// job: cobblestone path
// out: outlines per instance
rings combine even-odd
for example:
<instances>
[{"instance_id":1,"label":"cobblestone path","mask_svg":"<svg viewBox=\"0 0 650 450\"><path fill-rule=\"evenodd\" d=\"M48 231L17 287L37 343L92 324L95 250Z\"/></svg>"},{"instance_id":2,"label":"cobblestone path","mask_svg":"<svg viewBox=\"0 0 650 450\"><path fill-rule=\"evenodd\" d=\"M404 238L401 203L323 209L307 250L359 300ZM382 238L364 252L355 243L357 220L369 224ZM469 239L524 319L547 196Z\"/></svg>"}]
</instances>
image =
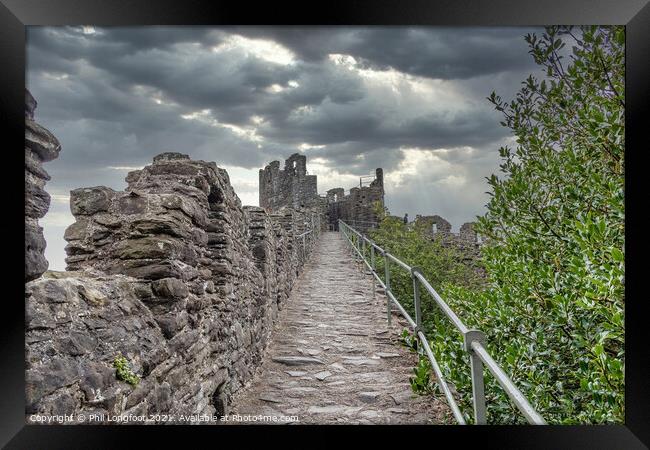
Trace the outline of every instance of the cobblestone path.
<instances>
[{"instance_id":1,"label":"cobblestone path","mask_svg":"<svg viewBox=\"0 0 650 450\"><path fill-rule=\"evenodd\" d=\"M288 422L307 424L403 424L448 423L449 409L444 403L430 396L418 396L412 393L408 379L417 361L417 357L399 344L398 335L405 326L394 314L392 329L387 328L385 297L374 289L372 277L355 263L341 235L336 232L325 232L317 243L309 263L280 314L263 362L250 384L235 394L229 414L274 416Z\"/></svg>"}]
</instances>

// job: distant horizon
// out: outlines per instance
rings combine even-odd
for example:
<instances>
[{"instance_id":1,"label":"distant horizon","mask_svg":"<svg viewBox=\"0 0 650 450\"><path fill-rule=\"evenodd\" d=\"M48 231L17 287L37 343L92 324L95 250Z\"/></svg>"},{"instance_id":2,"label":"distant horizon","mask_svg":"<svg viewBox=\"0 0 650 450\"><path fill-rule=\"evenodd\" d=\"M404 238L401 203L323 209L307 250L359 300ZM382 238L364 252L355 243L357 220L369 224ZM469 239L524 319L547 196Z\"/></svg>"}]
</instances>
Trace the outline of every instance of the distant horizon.
<instances>
[{"instance_id":1,"label":"distant horizon","mask_svg":"<svg viewBox=\"0 0 650 450\"><path fill-rule=\"evenodd\" d=\"M64 229L74 221L69 209L69 190L100 185L123 191L126 173L149 164L155 155L169 150L214 163L228 171L233 186L243 205L258 206L258 170L273 160L282 161L295 152L306 155L308 173L317 175L319 195L336 186L348 190L380 166L384 170L386 207L395 216L440 215L450 222L453 230L483 214L489 198L486 177L499 172L499 146L515 144L508 130L500 125L500 115L485 98L493 91L505 98L512 98L529 74L540 75L523 37L530 32L540 33L542 28L493 27L145 27L27 27L27 87L38 103L34 118L62 142L60 158L44 165L51 177L45 188L52 198L50 210L42 221L50 270L65 270Z\"/></svg>"}]
</instances>

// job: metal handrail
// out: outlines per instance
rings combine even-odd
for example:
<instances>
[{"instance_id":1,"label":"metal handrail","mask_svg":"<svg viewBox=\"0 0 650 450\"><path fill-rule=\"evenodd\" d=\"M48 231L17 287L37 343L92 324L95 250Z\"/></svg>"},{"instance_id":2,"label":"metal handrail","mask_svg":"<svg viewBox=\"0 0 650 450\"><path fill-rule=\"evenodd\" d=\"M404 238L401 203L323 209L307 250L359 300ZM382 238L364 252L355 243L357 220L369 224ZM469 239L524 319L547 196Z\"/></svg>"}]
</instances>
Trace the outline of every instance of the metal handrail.
<instances>
[{"instance_id":1,"label":"metal handrail","mask_svg":"<svg viewBox=\"0 0 650 450\"><path fill-rule=\"evenodd\" d=\"M316 215L317 220L314 220L314 214L311 214L310 220L311 222L311 228L304 232L298 235L293 235L293 238L296 239L302 238L302 255L304 260L306 258L307 244L307 239L308 235L313 234L314 230L321 230L321 220L320 215ZM309 246L313 245L313 237L309 235ZM305 225L309 224L305 221Z\"/></svg>"},{"instance_id":2,"label":"metal handrail","mask_svg":"<svg viewBox=\"0 0 650 450\"><path fill-rule=\"evenodd\" d=\"M483 364L485 365L513 403L531 424L542 425L546 423L540 414L536 412L523 394L490 355L485 346L486 338L484 333L467 327L424 277L419 268L410 266L389 253L364 235L339 219L339 228L358 257L371 271L373 275L386 294L387 298L387 318L390 326L392 303L407 321L421 343L436 375L438 384L444 393L455 417L459 424L467 424L443 376L442 371L430 347L422 328L422 315L420 309L419 289L421 284L434 299L438 306L463 336L464 340L464 350L469 354L471 371L474 416L476 424L486 424L486 416ZM390 288L390 260L411 274L413 281L414 293L415 321L407 312L397 299ZM384 257L386 283L379 277L375 265L375 249ZM370 247L371 258L370 263L365 256L365 248L366 242ZM356 246L350 234L358 236Z\"/></svg>"},{"instance_id":3,"label":"metal handrail","mask_svg":"<svg viewBox=\"0 0 650 450\"><path fill-rule=\"evenodd\" d=\"M312 231L311 229L303 233L298 235L294 235L294 238L299 238L311 233L312 233L313 229Z\"/></svg>"},{"instance_id":4,"label":"metal handrail","mask_svg":"<svg viewBox=\"0 0 650 450\"><path fill-rule=\"evenodd\" d=\"M366 224L379 225L379 222L373 221L355 220L351 219L347 221L355 223Z\"/></svg>"}]
</instances>

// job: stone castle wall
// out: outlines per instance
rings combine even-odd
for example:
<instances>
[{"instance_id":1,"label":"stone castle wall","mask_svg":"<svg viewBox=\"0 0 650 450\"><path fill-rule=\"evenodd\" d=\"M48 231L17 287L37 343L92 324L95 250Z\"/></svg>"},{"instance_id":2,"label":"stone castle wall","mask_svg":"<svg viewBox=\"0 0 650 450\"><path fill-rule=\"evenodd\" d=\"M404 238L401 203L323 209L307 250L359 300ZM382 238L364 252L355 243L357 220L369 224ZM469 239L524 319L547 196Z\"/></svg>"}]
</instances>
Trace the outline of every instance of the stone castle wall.
<instances>
[{"instance_id":1,"label":"stone castle wall","mask_svg":"<svg viewBox=\"0 0 650 450\"><path fill-rule=\"evenodd\" d=\"M230 184L227 172L212 163L191 160L180 153L164 153L154 158L153 164L127 175L128 188L122 193L103 186L72 190L69 204L76 221L65 231L67 272L49 272L26 284L26 413L61 414L226 414L230 395L245 384L258 366L279 310L287 299L320 229L302 239L295 238L320 220L319 211L285 209L269 215L260 207L243 207ZM121 355L141 381L135 386L119 379L113 362Z\"/></svg>"},{"instance_id":2,"label":"stone castle wall","mask_svg":"<svg viewBox=\"0 0 650 450\"><path fill-rule=\"evenodd\" d=\"M259 206L270 212L276 211L284 207L288 207L296 209L322 207L324 202L317 193L317 175L307 175L306 166L306 156L298 154L292 154L285 162L284 169L280 170L280 162L275 160L259 171Z\"/></svg>"},{"instance_id":3,"label":"stone castle wall","mask_svg":"<svg viewBox=\"0 0 650 450\"><path fill-rule=\"evenodd\" d=\"M454 243L458 246L478 247L479 243L477 232L475 230L475 222L469 222L462 224L458 233L451 233L452 226L447 220L438 215L428 216L417 215L414 221L414 226L421 230L433 238L440 239L444 242Z\"/></svg>"},{"instance_id":4,"label":"stone castle wall","mask_svg":"<svg viewBox=\"0 0 650 450\"><path fill-rule=\"evenodd\" d=\"M33 120L37 104L30 92L26 90L25 115L25 282L38 278L48 269L48 263L44 255L46 244L43 234L43 230L37 221L44 217L50 207L50 196L44 189L46 182L50 180L50 176L43 168L43 163L57 158L61 149L60 143L53 134Z\"/></svg>"},{"instance_id":5,"label":"stone castle wall","mask_svg":"<svg viewBox=\"0 0 650 450\"><path fill-rule=\"evenodd\" d=\"M306 164L306 156L298 154L293 154L285 161L284 169L280 170L280 161L273 161L259 171L259 200L260 206L270 212L278 211L282 208L287 207L298 209L303 208L310 208L318 210L327 219L321 224L324 229L337 230L339 218L357 228L364 231L377 225L378 217L375 208L377 202L383 209L384 201L383 172L381 168L376 169L375 178L369 185L351 188L348 195L340 188L330 189L325 196L321 197L317 190L317 175L307 175Z\"/></svg>"},{"instance_id":6,"label":"stone castle wall","mask_svg":"<svg viewBox=\"0 0 650 450\"><path fill-rule=\"evenodd\" d=\"M375 174L375 178L369 185L351 188L348 195L344 195L344 190L341 188L330 189L327 193L329 227L334 230L338 230L338 220L341 219L358 230L364 232L369 229L377 227L380 219L377 213L377 206L379 207L379 211L383 211L384 201L383 169L377 168Z\"/></svg>"},{"instance_id":7,"label":"stone castle wall","mask_svg":"<svg viewBox=\"0 0 650 450\"><path fill-rule=\"evenodd\" d=\"M485 277L485 270L477 263L481 255L480 250L481 247L475 227L475 222L469 222L462 224L458 233L451 232L451 224L445 219L438 215L430 216L426 216L418 215L413 223L414 227L430 238L439 242L445 247L452 247L458 251L462 258L462 262L468 265L475 267L478 274Z\"/></svg>"}]
</instances>

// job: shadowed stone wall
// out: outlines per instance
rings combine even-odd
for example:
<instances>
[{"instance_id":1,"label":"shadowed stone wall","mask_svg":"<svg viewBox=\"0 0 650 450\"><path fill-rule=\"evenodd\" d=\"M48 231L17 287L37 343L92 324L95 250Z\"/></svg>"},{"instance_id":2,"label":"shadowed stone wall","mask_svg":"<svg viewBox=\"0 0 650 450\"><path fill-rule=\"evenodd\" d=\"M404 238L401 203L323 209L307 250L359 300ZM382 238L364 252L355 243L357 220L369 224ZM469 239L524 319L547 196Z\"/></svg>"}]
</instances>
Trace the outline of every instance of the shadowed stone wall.
<instances>
[{"instance_id":1,"label":"shadowed stone wall","mask_svg":"<svg viewBox=\"0 0 650 450\"><path fill-rule=\"evenodd\" d=\"M57 158L61 149L59 142L49 131L34 121L34 115L37 103L29 91L25 90L25 282L29 281L39 277L48 269L48 263L44 255L46 244L43 234L43 230L37 221L44 217L49 209L50 201L50 196L44 189L46 182L50 180L50 176L43 168L43 163Z\"/></svg>"},{"instance_id":2,"label":"shadowed stone wall","mask_svg":"<svg viewBox=\"0 0 650 450\"><path fill-rule=\"evenodd\" d=\"M65 231L67 272L46 272L42 277L26 284L26 413L67 414L226 414L230 396L249 380L259 364L278 312L287 298L319 232L318 228L303 241L295 237L310 228L317 211L284 209L270 215L259 207L243 207L231 186L227 172L210 162L194 161L179 153L162 153L146 168L129 173L124 193L101 186L72 190L69 204L76 221ZM123 356L141 381L135 386L119 379L113 364L117 356Z\"/></svg>"}]
</instances>

